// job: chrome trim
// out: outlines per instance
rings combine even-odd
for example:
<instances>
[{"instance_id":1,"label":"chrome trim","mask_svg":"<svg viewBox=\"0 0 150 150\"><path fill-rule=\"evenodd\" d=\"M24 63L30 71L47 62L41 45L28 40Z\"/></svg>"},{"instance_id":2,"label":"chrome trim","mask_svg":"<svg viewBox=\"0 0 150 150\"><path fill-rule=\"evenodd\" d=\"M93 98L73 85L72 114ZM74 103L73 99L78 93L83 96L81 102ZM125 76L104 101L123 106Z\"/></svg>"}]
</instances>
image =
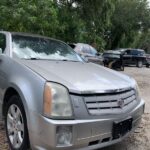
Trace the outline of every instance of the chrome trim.
<instances>
[{"instance_id":1,"label":"chrome trim","mask_svg":"<svg viewBox=\"0 0 150 150\"><path fill-rule=\"evenodd\" d=\"M78 92L71 92L69 93L73 95L77 95L88 94L86 95L93 94L105 94L109 93L107 94L111 93L115 93L113 94L120 92L126 91L129 90L134 89L134 87L129 87L125 88L119 89L108 90L104 90L90 91L81 91L80 93Z\"/></svg>"},{"instance_id":2,"label":"chrome trim","mask_svg":"<svg viewBox=\"0 0 150 150\"><path fill-rule=\"evenodd\" d=\"M96 135L83 138L79 138L77 139L78 141L83 140L94 138L102 136L109 135L110 134L111 136L111 132L107 132L109 133L105 133Z\"/></svg>"}]
</instances>

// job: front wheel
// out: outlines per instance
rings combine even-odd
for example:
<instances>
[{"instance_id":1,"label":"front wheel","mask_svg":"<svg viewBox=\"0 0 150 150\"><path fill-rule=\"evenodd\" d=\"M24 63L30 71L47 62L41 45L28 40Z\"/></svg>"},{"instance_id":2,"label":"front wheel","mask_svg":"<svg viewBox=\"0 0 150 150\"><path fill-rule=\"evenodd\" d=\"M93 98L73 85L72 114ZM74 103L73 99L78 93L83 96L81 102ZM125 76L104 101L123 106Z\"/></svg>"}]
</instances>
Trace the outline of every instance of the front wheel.
<instances>
[{"instance_id":1,"label":"front wheel","mask_svg":"<svg viewBox=\"0 0 150 150\"><path fill-rule=\"evenodd\" d=\"M28 136L27 123L24 109L21 101L19 96L15 95L9 99L9 101L6 106L5 119L5 125L6 133L11 150L26 150L30 147L28 147L29 143L28 140Z\"/></svg>"}]
</instances>

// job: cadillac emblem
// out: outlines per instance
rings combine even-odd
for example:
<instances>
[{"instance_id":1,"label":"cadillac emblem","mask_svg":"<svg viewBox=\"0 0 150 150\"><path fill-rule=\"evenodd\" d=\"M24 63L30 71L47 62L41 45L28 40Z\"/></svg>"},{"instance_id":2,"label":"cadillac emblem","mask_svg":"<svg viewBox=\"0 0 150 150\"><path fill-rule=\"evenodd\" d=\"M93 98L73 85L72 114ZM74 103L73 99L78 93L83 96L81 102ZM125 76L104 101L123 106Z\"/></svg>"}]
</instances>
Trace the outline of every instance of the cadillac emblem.
<instances>
[{"instance_id":1,"label":"cadillac emblem","mask_svg":"<svg viewBox=\"0 0 150 150\"><path fill-rule=\"evenodd\" d=\"M123 99L119 99L117 102L119 107L122 108L124 107L125 103Z\"/></svg>"}]
</instances>

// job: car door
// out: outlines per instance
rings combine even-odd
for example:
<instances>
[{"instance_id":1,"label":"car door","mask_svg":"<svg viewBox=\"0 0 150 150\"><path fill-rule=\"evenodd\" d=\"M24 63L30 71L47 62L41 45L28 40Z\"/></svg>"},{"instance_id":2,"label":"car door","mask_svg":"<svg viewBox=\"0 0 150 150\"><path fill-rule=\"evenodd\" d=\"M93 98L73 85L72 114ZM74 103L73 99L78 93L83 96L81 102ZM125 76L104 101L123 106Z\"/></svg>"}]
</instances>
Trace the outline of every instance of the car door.
<instances>
[{"instance_id":1,"label":"car door","mask_svg":"<svg viewBox=\"0 0 150 150\"><path fill-rule=\"evenodd\" d=\"M3 70L3 59L4 57L2 56L6 55L3 53L5 53L6 45L6 35L2 33L0 33L0 120L2 116L2 100L4 89L5 81L7 80L5 74Z\"/></svg>"},{"instance_id":2,"label":"car door","mask_svg":"<svg viewBox=\"0 0 150 150\"><path fill-rule=\"evenodd\" d=\"M126 50L124 53L123 57L124 63L125 64L132 64L132 57L131 50Z\"/></svg>"},{"instance_id":3,"label":"car door","mask_svg":"<svg viewBox=\"0 0 150 150\"><path fill-rule=\"evenodd\" d=\"M132 64L135 64L136 66L138 59L139 58L141 57L138 52L138 50L134 49L132 51L131 49L132 59Z\"/></svg>"}]
</instances>

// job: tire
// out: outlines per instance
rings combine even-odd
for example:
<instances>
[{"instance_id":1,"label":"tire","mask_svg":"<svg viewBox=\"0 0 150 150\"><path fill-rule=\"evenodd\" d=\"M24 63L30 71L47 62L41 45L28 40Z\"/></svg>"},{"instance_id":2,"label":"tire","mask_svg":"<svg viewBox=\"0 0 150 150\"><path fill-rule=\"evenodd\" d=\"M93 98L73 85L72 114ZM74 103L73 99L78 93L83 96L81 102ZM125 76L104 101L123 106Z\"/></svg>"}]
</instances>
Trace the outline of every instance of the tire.
<instances>
[{"instance_id":1,"label":"tire","mask_svg":"<svg viewBox=\"0 0 150 150\"><path fill-rule=\"evenodd\" d=\"M27 126L27 122L25 112L23 106L23 105L19 96L17 95L15 95L11 97L6 105L5 118L5 124L6 134L11 150L27 150L29 147L29 142Z\"/></svg>"},{"instance_id":2,"label":"tire","mask_svg":"<svg viewBox=\"0 0 150 150\"><path fill-rule=\"evenodd\" d=\"M142 68L143 66L143 61L139 60L138 62L137 60L137 66L138 68Z\"/></svg>"},{"instance_id":3,"label":"tire","mask_svg":"<svg viewBox=\"0 0 150 150\"><path fill-rule=\"evenodd\" d=\"M150 64L146 64L146 67L149 68L150 68Z\"/></svg>"}]
</instances>

